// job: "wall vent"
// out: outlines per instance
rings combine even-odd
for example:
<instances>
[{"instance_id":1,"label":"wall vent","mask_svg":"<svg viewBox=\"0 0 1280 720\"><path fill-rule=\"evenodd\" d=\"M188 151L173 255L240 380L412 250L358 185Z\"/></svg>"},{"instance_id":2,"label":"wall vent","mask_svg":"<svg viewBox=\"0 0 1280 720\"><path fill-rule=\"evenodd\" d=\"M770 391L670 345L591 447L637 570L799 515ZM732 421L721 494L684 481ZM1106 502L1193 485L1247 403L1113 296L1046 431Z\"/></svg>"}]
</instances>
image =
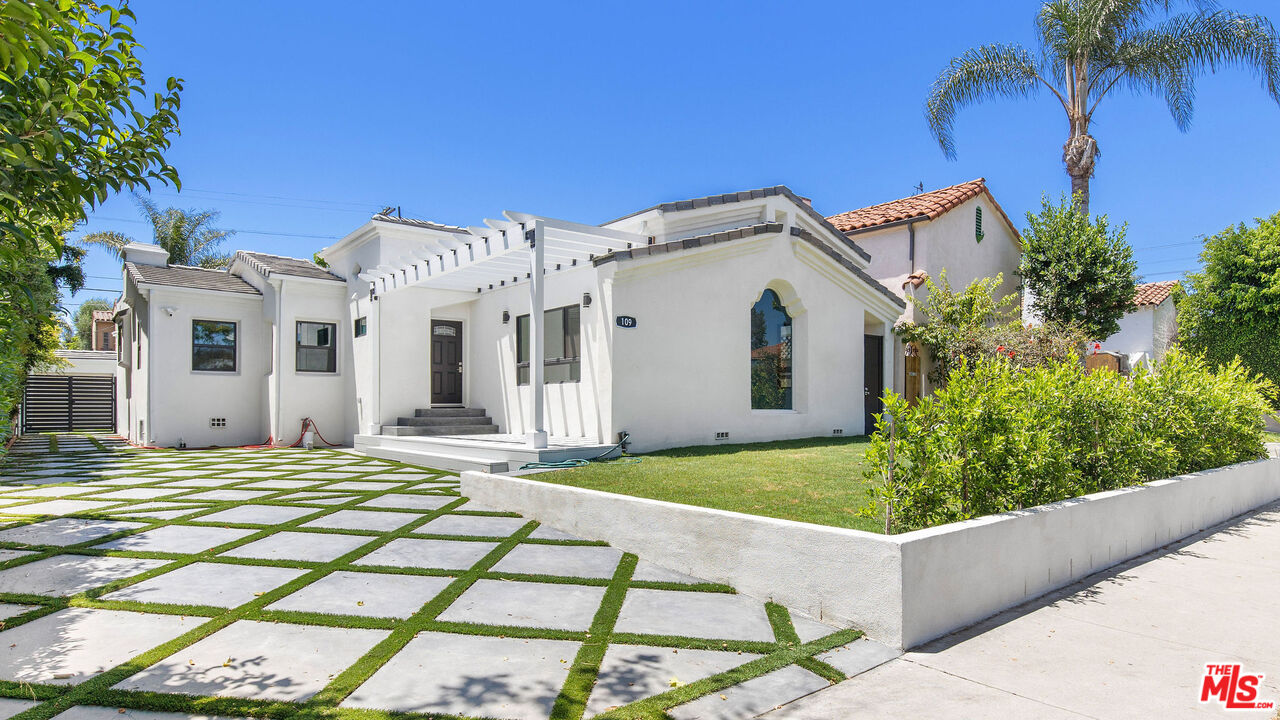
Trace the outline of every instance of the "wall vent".
<instances>
[{"instance_id":1,"label":"wall vent","mask_svg":"<svg viewBox=\"0 0 1280 720\"><path fill-rule=\"evenodd\" d=\"M832 430L832 435L835 436L842 436L843 434L843 428L836 428Z\"/></svg>"},{"instance_id":2,"label":"wall vent","mask_svg":"<svg viewBox=\"0 0 1280 720\"><path fill-rule=\"evenodd\" d=\"M729 432L725 431L720 431L715 433L715 440L723 440L729 438Z\"/></svg>"},{"instance_id":3,"label":"wall vent","mask_svg":"<svg viewBox=\"0 0 1280 720\"><path fill-rule=\"evenodd\" d=\"M225 417L221 418L210 418L209 423L211 428L225 428L227 425L227 421Z\"/></svg>"}]
</instances>

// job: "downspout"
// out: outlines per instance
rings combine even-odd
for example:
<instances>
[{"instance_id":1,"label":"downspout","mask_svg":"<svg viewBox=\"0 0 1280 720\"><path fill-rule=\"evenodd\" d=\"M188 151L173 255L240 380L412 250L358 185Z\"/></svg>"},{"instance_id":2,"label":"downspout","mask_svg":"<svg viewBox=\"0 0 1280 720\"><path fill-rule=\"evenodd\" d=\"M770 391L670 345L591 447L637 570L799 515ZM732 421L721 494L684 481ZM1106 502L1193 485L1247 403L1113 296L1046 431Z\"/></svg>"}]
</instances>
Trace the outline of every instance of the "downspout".
<instances>
[{"instance_id":1,"label":"downspout","mask_svg":"<svg viewBox=\"0 0 1280 720\"><path fill-rule=\"evenodd\" d=\"M152 414L152 405L153 385L152 380L153 358L150 353L150 345L153 329L152 317L153 311L152 290L148 287L145 291L147 308L146 321L146 330L147 346L146 350L145 375L147 391L146 396L146 417L144 425L144 432L139 439L141 445L151 445L150 439L154 431L154 418ZM141 350L143 332L139 332L137 341Z\"/></svg>"},{"instance_id":2,"label":"downspout","mask_svg":"<svg viewBox=\"0 0 1280 720\"><path fill-rule=\"evenodd\" d=\"M273 324L273 344L272 373L274 381L273 396L274 400L273 407L269 409L269 420L270 434L273 440L273 444L278 446L282 444L280 420L281 410L280 406L282 395L282 374L281 370L283 335L281 324L283 307L283 281L270 281L274 289L276 297L275 310Z\"/></svg>"}]
</instances>

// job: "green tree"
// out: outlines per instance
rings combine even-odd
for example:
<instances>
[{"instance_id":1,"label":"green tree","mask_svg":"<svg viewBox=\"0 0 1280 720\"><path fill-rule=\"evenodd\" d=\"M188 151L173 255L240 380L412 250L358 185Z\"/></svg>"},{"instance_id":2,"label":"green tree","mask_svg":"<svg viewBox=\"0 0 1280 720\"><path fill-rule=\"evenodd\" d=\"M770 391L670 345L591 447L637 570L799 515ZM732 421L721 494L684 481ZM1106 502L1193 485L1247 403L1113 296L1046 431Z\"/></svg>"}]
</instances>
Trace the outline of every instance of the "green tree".
<instances>
[{"instance_id":1,"label":"green tree","mask_svg":"<svg viewBox=\"0 0 1280 720\"><path fill-rule=\"evenodd\" d=\"M1046 323L1076 326L1091 339L1101 340L1117 332L1119 320L1131 310L1136 288L1136 264L1131 248L1125 239L1126 225L1112 230L1105 215L1092 220L1084 210L1064 197L1058 205L1051 204L1047 197L1042 199L1042 211L1038 214L1027 213L1028 226L1023 232L1023 253L1019 270L1029 295L1031 309Z\"/></svg>"},{"instance_id":2,"label":"green tree","mask_svg":"<svg viewBox=\"0 0 1280 720\"><path fill-rule=\"evenodd\" d=\"M1202 269L1186 276L1176 297L1179 343L1214 363L1225 366L1238 356L1244 366L1280 385L1280 213L1265 219L1258 219L1253 227L1243 224L1228 228L1208 239L1200 256Z\"/></svg>"},{"instance_id":3,"label":"green tree","mask_svg":"<svg viewBox=\"0 0 1280 720\"><path fill-rule=\"evenodd\" d=\"M20 399L27 374L34 368L60 364L53 352L60 347L60 337L63 326L62 313L59 307L61 289L75 291L83 286L84 277L80 264L84 254L84 249L59 242L61 250L56 252L46 247L39 253L0 262L0 443L11 433L10 420Z\"/></svg>"},{"instance_id":4,"label":"green tree","mask_svg":"<svg viewBox=\"0 0 1280 720\"><path fill-rule=\"evenodd\" d=\"M218 246L235 232L213 227L221 213L209 210L187 210L171 207L161 210L152 200L139 196L134 196L139 208L153 227L153 242L168 251L170 263L178 265L191 265L209 268L225 267L230 261L232 256L218 251ZM87 234L80 239L83 244L102 246L121 258L124 246L134 240L118 232L107 231Z\"/></svg>"},{"instance_id":5,"label":"green tree","mask_svg":"<svg viewBox=\"0 0 1280 720\"><path fill-rule=\"evenodd\" d=\"M1068 132L1062 155L1074 199L1088 212L1090 183L1100 151L1090 128L1100 102L1116 88L1163 97L1178 129L1188 131L1193 117L1196 78L1227 65L1244 66L1260 77L1265 92L1280 103L1280 41L1269 19L1217 9L1213 0L1053 0L1042 3L1036 19L1038 52L1016 44L989 44L971 48L951 61L934 82L926 106L926 117L933 135L948 158L957 157L953 135L955 116L962 107L993 98L1027 98L1046 90L1058 101L1066 116ZM1191 12L1173 14L1169 10L1180 3L1194 7Z\"/></svg>"},{"instance_id":6,"label":"green tree","mask_svg":"<svg viewBox=\"0 0 1280 720\"><path fill-rule=\"evenodd\" d=\"M92 349L93 311L111 310L112 304L109 300L102 298L92 298L82 302L72 316L70 328L71 334L67 341L66 346L70 349Z\"/></svg>"},{"instance_id":7,"label":"green tree","mask_svg":"<svg viewBox=\"0 0 1280 720\"><path fill-rule=\"evenodd\" d=\"M151 180L178 185L178 174L162 157L178 130L181 81L171 77L164 83L165 91L148 95L131 25L135 18L125 2L119 7L104 1L37 0L0 1L0 262L41 254L41 245L59 254L65 223L84 220L86 208L98 205L112 192L139 187L150 189Z\"/></svg>"}]
</instances>

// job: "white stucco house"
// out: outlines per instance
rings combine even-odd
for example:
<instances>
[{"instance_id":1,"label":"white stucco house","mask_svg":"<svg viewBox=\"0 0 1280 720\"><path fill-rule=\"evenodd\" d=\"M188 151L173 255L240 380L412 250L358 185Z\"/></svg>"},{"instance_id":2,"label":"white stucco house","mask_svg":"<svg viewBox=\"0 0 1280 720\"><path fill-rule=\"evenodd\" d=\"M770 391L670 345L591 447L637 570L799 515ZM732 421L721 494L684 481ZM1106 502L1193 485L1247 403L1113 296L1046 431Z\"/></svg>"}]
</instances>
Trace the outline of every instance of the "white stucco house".
<instances>
[{"instance_id":1,"label":"white stucco house","mask_svg":"<svg viewBox=\"0 0 1280 720\"><path fill-rule=\"evenodd\" d=\"M193 446L296 442L304 418L310 418L326 441L350 443L371 454L453 469L517 467L525 461L600 456L625 441L633 452L700 444L862 434L871 430L880 395L902 377L901 349L891 333L895 323L910 313L903 284L912 271L947 268L956 285L1004 270L1017 236L981 181L931 193L827 219L785 186L663 203L596 226L511 211L468 228L380 213L319 254L328 268L303 260L241 251L226 271L173 266L156 246L134 244L125 249L125 291L114 313L120 327L119 426L136 443ZM975 209L987 212L986 239L973 235Z\"/></svg>"},{"instance_id":2,"label":"white stucco house","mask_svg":"<svg viewBox=\"0 0 1280 720\"><path fill-rule=\"evenodd\" d=\"M196 447L266 443L289 444L298 438L303 418L312 418L321 433L337 442L350 437L348 399L353 371L350 344L339 342L339 328L349 329L344 280L307 261L245 251L237 252L228 270L218 270L168 265L166 251L154 245L134 243L124 247L124 290L113 312L118 327L117 430L135 444Z\"/></svg>"},{"instance_id":3,"label":"white stucco house","mask_svg":"<svg viewBox=\"0 0 1280 720\"><path fill-rule=\"evenodd\" d=\"M922 279L927 276L938 282L945 270L948 284L958 292L976 280L1004 275L999 295L1013 295L1020 306L1020 280L1017 274L1021 258L1021 241L1019 232L989 190L984 177L975 180L830 216L828 221L872 256L867 272L898 296L909 300L899 320L905 322L923 322L918 304L926 300L928 290ZM903 348L899 340L894 353L905 360L895 364L894 390L912 399L930 391L928 378L929 360L913 348Z\"/></svg>"},{"instance_id":4,"label":"white stucco house","mask_svg":"<svg viewBox=\"0 0 1280 720\"><path fill-rule=\"evenodd\" d=\"M1098 352L1119 354L1128 357L1128 366L1132 368L1144 363L1158 362L1177 338L1177 321L1173 293L1179 284L1177 280L1141 284L1137 286L1132 308L1119 322L1119 331L1099 343Z\"/></svg>"}]
</instances>

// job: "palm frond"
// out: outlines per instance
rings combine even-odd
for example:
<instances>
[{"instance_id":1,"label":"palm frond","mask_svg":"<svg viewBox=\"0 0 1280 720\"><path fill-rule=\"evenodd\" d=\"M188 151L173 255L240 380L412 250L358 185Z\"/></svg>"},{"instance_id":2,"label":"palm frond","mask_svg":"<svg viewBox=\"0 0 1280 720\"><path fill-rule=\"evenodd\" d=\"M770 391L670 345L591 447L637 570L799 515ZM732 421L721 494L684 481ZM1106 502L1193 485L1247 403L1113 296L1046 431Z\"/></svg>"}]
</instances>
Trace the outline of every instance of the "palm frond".
<instances>
[{"instance_id":1,"label":"palm frond","mask_svg":"<svg viewBox=\"0 0 1280 720\"><path fill-rule=\"evenodd\" d=\"M102 231L84 234L80 239L80 243L83 245L103 247L119 258L123 259L122 248L134 240L116 231Z\"/></svg>"},{"instance_id":2,"label":"palm frond","mask_svg":"<svg viewBox=\"0 0 1280 720\"><path fill-rule=\"evenodd\" d=\"M1016 45L991 44L974 48L955 58L934 82L926 106L926 118L934 137L950 160L956 157L953 135L954 120L959 110L969 105L996 97L1028 97L1034 95L1041 80L1035 59L1028 50Z\"/></svg>"},{"instance_id":3,"label":"palm frond","mask_svg":"<svg viewBox=\"0 0 1280 720\"><path fill-rule=\"evenodd\" d=\"M1122 84L1137 92L1153 92L1164 96L1177 126L1184 131L1190 126L1195 77L1228 66L1243 67L1253 72L1273 99L1280 103L1280 41L1270 21L1260 16L1247 16L1228 11L1219 11L1209 14L1184 14L1173 17L1150 29L1135 33L1116 49L1114 61L1115 77L1093 94L1094 107L1114 84Z\"/></svg>"}]
</instances>

